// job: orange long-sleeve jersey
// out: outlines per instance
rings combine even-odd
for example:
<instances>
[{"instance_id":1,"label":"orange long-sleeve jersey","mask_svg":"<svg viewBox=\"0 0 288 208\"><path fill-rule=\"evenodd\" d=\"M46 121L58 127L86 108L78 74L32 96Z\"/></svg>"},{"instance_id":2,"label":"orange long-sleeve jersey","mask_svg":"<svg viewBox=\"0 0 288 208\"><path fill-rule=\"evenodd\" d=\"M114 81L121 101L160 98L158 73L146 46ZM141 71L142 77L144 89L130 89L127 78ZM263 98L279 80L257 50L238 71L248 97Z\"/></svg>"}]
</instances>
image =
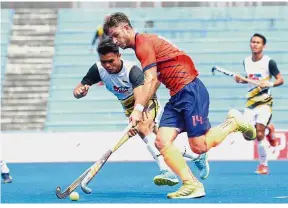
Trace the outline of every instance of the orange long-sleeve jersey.
<instances>
[{"instance_id":1,"label":"orange long-sleeve jersey","mask_svg":"<svg viewBox=\"0 0 288 208\"><path fill-rule=\"evenodd\" d=\"M193 62L189 56L184 52L171 43L163 37L153 34L139 34L137 33L135 37L135 52L137 57L141 64L144 72L145 71L157 65L157 70L158 80L164 84L170 91L170 95L173 96L186 85L195 79L195 77L199 74L195 67Z\"/></svg>"}]
</instances>

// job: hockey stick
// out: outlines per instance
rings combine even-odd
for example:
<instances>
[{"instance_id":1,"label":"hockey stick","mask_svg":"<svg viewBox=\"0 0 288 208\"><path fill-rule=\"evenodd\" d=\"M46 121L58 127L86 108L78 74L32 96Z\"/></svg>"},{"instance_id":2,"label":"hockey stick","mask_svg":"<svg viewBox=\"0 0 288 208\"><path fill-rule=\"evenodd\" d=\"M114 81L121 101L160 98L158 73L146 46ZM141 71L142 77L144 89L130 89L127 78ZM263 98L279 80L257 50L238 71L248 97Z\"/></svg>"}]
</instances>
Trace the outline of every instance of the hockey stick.
<instances>
[{"instance_id":1,"label":"hockey stick","mask_svg":"<svg viewBox=\"0 0 288 208\"><path fill-rule=\"evenodd\" d=\"M215 71L217 71L229 76L236 77L240 78L242 80L255 85L258 86L259 86L259 82L258 82L254 80L249 79L240 75L224 69L218 66L214 66L212 69L212 74L215 75Z\"/></svg>"},{"instance_id":2,"label":"hockey stick","mask_svg":"<svg viewBox=\"0 0 288 208\"><path fill-rule=\"evenodd\" d=\"M80 176L69 186L65 190L64 192L61 192L61 188L58 186L56 189L56 196L60 199L66 198L68 196L81 184L81 188L84 192L88 194L92 192L92 190L86 186L88 185L88 184L99 171L109 158L112 154L114 152L122 146L125 142L129 140L130 137L127 135L128 131L132 128L132 123L131 123L123 130L121 139L118 142L115 146L107 151L101 158L101 159L96 162L90 167ZM153 103L147 110L149 111L157 106L156 105L153 101Z\"/></svg>"},{"instance_id":3,"label":"hockey stick","mask_svg":"<svg viewBox=\"0 0 288 208\"><path fill-rule=\"evenodd\" d=\"M91 166L80 176L69 186L65 190L64 192L61 192L61 188L58 186L56 189L56 196L60 199L66 198L68 196L78 187L85 178L87 176L89 176L87 180L84 180L88 183L89 183L91 179L92 179L105 163L111 155L114 152L123 144L129 139L128 132L132 127L132 123L130 123L124 130L122 133L122 136L118 143L111 149L110 149L102 156L100 160L99 160ZM84 192L86 193L83 189L82 187L81 187ZM87 186L88 190L89 192L89 188Z\"/></svg>"},{"instance_id":4,"label":"hockey stick","mask_svg":"<svg viewBox=\"0 0 288 208\"><path fill-rule=\"evenodd\" d=\"M92 189L88 187L87 186L91 180L92 180L102 167L111 155L123 144L129 139L129 137L126 133L115 146L107 151L97 163L98 163L98 166L94 166L96 167L90 171L84 178L81 183L81 188L84 193L89 194L92 192ZM146 110L149 111L156 107L156 105L153 101L153 104Z\"/></svg>"},{"instance_id":5,"label":"hockey stick","mask_svg":"<svg viewBox=\"0 0 288 208\"><path fill-rule=\"evenodd\" d=\"M120 146L126 142L130 138L128 134L126 133L114 147L110 149L102 156L100 160L97 161L93 168L91 168L89 172L84 178L81 183L81 188L84 193L89 194L92 192L92 189L86 186L89 184L89 183L100 170L112 154L113 153L117 150L118 150ZM130 124L129 127L130 127L127 132L129 131L129 130L132 126L132 124Z\"/></svg>"}]
</instances>

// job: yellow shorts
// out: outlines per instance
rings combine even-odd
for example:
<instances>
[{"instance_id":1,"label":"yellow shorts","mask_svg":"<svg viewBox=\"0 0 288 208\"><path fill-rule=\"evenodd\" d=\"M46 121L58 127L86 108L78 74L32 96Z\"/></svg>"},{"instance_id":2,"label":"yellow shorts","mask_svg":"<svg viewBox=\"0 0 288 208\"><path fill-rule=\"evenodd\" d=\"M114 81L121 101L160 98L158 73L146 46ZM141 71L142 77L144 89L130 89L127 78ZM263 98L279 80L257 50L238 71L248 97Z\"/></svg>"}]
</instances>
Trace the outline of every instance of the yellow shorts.
<instances>
[{"instance_id":1,"label":"yellow shorts","mask_svg":"<svg viewBox=\"0 0 288 208\"><path fill-rule=\"evenodd\" d=\"M149 102L148 106L149 112L152 116L155 122L158 123L159 123L162 113L162 109L158 100L156 99L151 99ZM133 108L129 109L131 108L125 110L125 114L128 118L129 117L133 110ZM149 107L154 106L151 108Z\"/></svg>"}]
</instances>

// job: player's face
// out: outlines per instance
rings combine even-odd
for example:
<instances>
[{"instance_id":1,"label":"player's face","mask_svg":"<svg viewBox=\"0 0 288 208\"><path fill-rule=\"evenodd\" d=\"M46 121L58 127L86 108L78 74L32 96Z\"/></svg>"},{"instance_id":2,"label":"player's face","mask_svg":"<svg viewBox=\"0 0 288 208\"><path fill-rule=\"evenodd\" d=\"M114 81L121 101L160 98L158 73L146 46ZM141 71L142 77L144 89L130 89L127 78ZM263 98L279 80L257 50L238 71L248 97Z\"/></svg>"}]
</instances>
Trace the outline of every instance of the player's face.
<instances>
[{"instance_id":1,"label":"player's face","mask_svg":"<svg viewBox=\"0 0 288 208\"><path fill-rule=\"evenodd\" d=\"M99 55L101 64L106 71L111 74L115 74L120 72L121 70L121 55L116 53L108 53L104 55L100 54Z\"/></svg>"},{"instance_id":2,"label":"player's face","mask_svg":"<svg viewBox=\"0 0 288 208\"><path fill-rule=\"evenodd\" d=\"M253 54L254 53L261 53L263 50L265 46L263 41L262 38L256 36L252 38L250 42L250 48Z\"/></svg>"},{"instance_id":3,"label":"player's face","mask_svg":"<svg viewBox=\"0 0 288 208\"><path fill-rule=\"evenodd\" d=\"M129 47L129 42L130 42L128 33L129 27L130 26L126 25L120 24L119 26L115 27L109 29L108 34L108 35L113 41L116 45L123 49L125 49Z\"/></svg>"}]
</instances>

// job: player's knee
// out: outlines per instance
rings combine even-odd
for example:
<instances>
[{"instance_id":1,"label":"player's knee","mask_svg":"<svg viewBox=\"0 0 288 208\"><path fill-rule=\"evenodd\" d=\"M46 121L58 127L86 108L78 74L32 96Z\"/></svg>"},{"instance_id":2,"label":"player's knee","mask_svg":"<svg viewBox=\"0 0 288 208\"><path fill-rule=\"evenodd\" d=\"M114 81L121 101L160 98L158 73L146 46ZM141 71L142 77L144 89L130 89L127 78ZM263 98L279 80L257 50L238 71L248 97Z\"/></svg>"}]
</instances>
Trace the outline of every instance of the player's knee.
<instances>
[{"instance_id":1,"label":"player's knee","mask_svg":"<svg viewBox=\"0 0 288 208\"><path fill-rule=\"evenodd\" d=\"M195 142L192 144L190 142L190 146L191 150L195 153L200 154L207 152L208 148L207 150L207 145L205 143L201 143Z\"/></svg>"},{"instance_id":2,"label":"player's knee","mask_svg":"<svg viewBox=\"0 0 288 208\"><path fill-rule=\"evenodd\" d=\"M156 148L160 151L164 148L172 144L176 137L177 137L178 133L174 128L162 127L158 130L155 143Z\"/></svg>"},{"instance_id":3,"label":"player's knee","mask_svg":"<svg viewBox=\"0 0 288 208\"><path fill-rule=\"evenodd\" d=\"M207 146L205 145L206 146L202 145L201 146L197 146L191 147L191 149L194 153L201 154L208 152L207 151Z\"/></svg>"},{"instance_id":4,"label":"player's knee","mask_svg":"<svg viewBox=\"0 0 288 208\"><path fill-rule=\"evenodd\" d=\"M171 144L171 142L164 140L161 136L157 135L155 142L155 145L158 150L161 151L162 149L170 144Z\"/></svg>"},{"instance_id":5,"label":"player's knee","mask_svg":"<svg viewBox=\"0 0 288 208\"><path fill-rule=\"evenodd\" d=\"M164 148L164 143L159 136L157 136L155 141L155 145L156 147L159 151Z\"/></svg>"},{"instance_id":6,"label":"player's knee","mask_svg":"<svg viewBox=\"0 0 288 208\"><path fill-rule=\"evenodd\" d=\"M265 137L265 132L266 126L262 124L258 123L256 123L256 132L257 132L256 136L258 141L260 141L264 139Z\"/></svg>"},{"instance_id":7,"label":"player's knee","mask_svg":"<svg viewBox=\"0 0 288 208\"><path fill-rule=\"evenodd\" d=\"M265 132L263 131L257 131L257 140L260 141L264 139L265 137Z\"/></svg>"},{"instance_id":8,"label":"player's knee","mask_svg":"<svg viewBox=\"0 0 288 208\"><path fill-rule=\"evenodd\" d=\"M208 151L208 148L206 143L204 139L200 137L196 138L189 138L189 143L191 150L195 153L200 154L204 153Z\"/></svg>"}]
</instances>

